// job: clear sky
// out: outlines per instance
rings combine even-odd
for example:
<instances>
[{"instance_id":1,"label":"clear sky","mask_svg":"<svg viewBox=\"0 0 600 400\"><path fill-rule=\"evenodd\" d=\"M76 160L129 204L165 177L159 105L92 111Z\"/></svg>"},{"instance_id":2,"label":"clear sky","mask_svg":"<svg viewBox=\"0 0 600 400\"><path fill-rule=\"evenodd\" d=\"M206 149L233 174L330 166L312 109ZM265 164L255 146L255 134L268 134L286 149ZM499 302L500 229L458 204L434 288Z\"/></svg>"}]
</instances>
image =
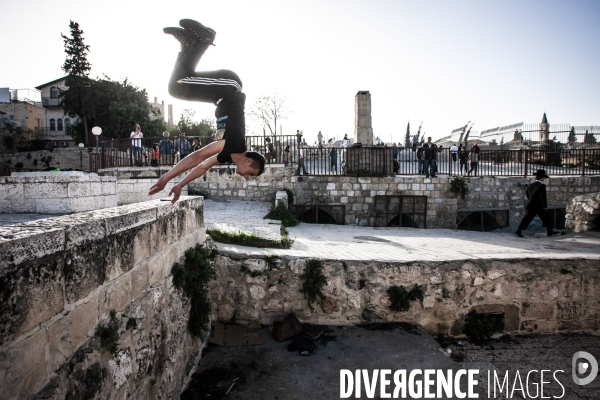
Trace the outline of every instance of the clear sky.
<instances>
[{"instance_id":1,"label":"clear sky","mask_svg":"<svg viewBox=\"0 0 600 400\"><path fill-rule=\"evenodd\" d=\"M217 31L215 43L204 56L197 69L233 69L241 78L248 98L247 114L258 95L275 93L286 97L290 116L282 122L284 135L300 129L311 142L320 130L326 138L354 134L354 99L357 91L368 90L371 94L374 135L388 141L403 141L409 119L413 134L422 120L424 132L436 139L473 120L475 131L520 122L540 122L545 111L550 123L570 123L576 125L600 125L600 1L426 0L358 0L235 0L105 1L55 0L22 0L2 4L0 87L31 88L63 76L64 48L61 33L69 35L69 19L79 23L90 49L91 77L127 78L135 85L146 89L150 98L174 105L175 122L185 107L196 111L196 120L214 115L213 105L175 100L167 94L167 83L180 44L161 31L164 26L177 26L180 18L193 18ZM262 127L247 116L248 133L262 133Z\"/></svg>"}]
</instances>

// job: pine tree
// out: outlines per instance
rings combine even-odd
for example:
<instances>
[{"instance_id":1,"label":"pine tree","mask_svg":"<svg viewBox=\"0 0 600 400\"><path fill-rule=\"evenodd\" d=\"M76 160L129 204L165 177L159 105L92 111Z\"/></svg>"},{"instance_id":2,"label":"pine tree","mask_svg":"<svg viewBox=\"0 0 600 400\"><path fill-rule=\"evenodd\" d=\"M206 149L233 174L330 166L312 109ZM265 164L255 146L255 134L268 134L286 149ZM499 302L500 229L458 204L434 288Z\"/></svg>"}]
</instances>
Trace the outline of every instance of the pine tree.
<instances>
[{"instance_id":1,"label":"pine tree","mask_svg":"<svg viewBox=\"0 0 600 400\"><path fill-rule=\"evenodd\" d=\"M575 133L574 127L571 127L570 133L568 139L568 141L571 145L576 143L577 139Z\"/></svg>"},{"instance_id":2,"label":"pine tree","mask_svg":"<svg viewBox=\"0 0 600 400\"><path fill-rule=\"evenodd\" d=\"M405 147L409 148L410 146L411 148L410 130L410 122L408 122L406 134L405 139Z\"/></svg>"},{"instance_id":3,"label":"pine tree","mask_svg":"<svg viewBox=\"0 0 600 400\"><path fill-rule=\"evenodd\" d=\"M64 42L66 58L62 68L68 75L65 83L68 89L61 91L61 104L67 114L71 116L79 115L83 121L86 138L88 133L87 119L94 115L93 98L91 91L93 82L88 76L92 67L87 60L87 54L89 51L89 46L84 44L83 32L80 28L78 23L71 21L69 25L71 37L60 34Z\"/></svg>"}]
</instances>

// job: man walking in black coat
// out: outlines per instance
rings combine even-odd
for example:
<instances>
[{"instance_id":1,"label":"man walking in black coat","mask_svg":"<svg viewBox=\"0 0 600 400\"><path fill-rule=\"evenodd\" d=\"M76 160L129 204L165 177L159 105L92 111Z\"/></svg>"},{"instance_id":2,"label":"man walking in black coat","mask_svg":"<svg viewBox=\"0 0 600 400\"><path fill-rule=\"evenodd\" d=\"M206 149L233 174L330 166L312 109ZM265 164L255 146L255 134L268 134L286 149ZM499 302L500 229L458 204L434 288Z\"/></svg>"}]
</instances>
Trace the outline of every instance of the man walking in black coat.
<instances>
[{"instance_id":1,"label":"man walking in black coat","mask_svg":"<svg viewBox=\"0 0 600 400\"><path fill-rule=\"evenodd\" d=\"M536 181L528 186L526 190L526 195L528 200L525 207L526 213L521 222L516 232L516 236L523 237L522 231L527 229L528 226L537 214L539 216L547 230L547 235L552 236L560 233L561 232L554 231L552 223L547 212L547 204L546 187L544 183L544 179L549 179L545 170L541 169L536 172Z\"/></svg>"}]
</instances>

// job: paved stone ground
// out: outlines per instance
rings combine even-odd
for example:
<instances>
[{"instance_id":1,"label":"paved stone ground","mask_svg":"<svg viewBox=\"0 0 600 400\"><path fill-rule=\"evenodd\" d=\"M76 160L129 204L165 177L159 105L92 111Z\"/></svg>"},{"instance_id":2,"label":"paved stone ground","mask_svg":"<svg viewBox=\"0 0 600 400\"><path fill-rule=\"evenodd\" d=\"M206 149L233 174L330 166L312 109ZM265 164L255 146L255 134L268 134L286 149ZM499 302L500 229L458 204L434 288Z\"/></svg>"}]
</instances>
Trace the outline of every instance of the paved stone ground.
<instances>
[{"instance_id":1,"label":"paved stone ground","mask_svg":"<svg viewBox=\"0 0 600 400\"><path fill-rule=\"evenodd\" d=\"M316 350L307 357L287 350L292 339L281 342L275 340L268 328L260 329L259 335L263 345L240 347L219 347L211 344L204 352L196 373L182 399L298 399L340 399L340 369L366 369L371 375L375 369L407 370L407 374L414 369L439 369L444 370L479 369L477 392L482 399L498 399L517 398L542 398L540 393L534 393L541 380L539 370L550 370L544 374L544 398L559 398L570 400L600 399L600 376L587 386L576 386L571 377L571 359L576 351L587 351L600 361L600 337L578 336L504 337L479 345L467 341L437 342L417 328L405 329L397 324L371 324L369 329L357 326L335 327L304 326L306 334L299 335L310 340L321 333L316 340ZM493 371L503 380L507 370L510 383L509 396L506 395L507 384L501 394L498 388L495 397L492 385L488 396L488 370L493 381ZM525 389L527 374L531 370L529 384L529 396L523 397L518 389L512 393L517 370ZM378 385L374 398L381 398ZM361 398L368 398L363 387ZM556 377L562 387L554 380L553 375L557 370ZM451 356L445 351L447 347L453 351ZM224 393L231 387L230 393Z\"/></svg>"},{"instance_id":2,"label":"paved stone ground","mask_svg":"<svg viewBox=\"0 0 600 400\"><path fill-rule=\"evenodd\" d=\"M557 259L585 258L600 259L600 232L571 233L561 236L548 237L537 235L520 238L511 233L477 232L442 229L376 228L339 225L301 224L295 227L287 228L290 238L295 242L290 250L276 249L263 249L231 245L217 244L220 249L235 253L260 255L267 254L346 260L411 261L438 261L472 259L548 258ZM272 221L262 219L270 207L269 203L237 201L220 202L207 200L205 206L205 218L207 226L216 226L220 229L229 231L242 230L254 233L261 236L263 231L275 234L275 226L278 234L278 225L272 225Z\"/></svg>"},{"instance_id":3,"label":"paved stone ground","mask_svg":"<svg viewBox=\"0 0 600 400\"><path fill-rule=\"evenodd\" d=\"M0 213L0 227L11 225L17 225L28 222L37 220L42 219L52 218L61 216L63 215L57 214L55 215L30 213L16 214L10 214Z\"/></svg>"},{"instance_id":4,"label":"paved stone ground","mask_svg":"<svg viewBox=\"0 0 600 400\"><path fill-rule=\"evenodd\" d=\"M264 219L264 216L268 213L271 208L271 204L264 202L238 201L219 200L205 199L205 226L208 228L218 229L225 232L236 233L240 231L248 234L252 234L268 240L280 241L281 237L280 232L281 222L274 220Z\"/></svg>"}]
</instances>

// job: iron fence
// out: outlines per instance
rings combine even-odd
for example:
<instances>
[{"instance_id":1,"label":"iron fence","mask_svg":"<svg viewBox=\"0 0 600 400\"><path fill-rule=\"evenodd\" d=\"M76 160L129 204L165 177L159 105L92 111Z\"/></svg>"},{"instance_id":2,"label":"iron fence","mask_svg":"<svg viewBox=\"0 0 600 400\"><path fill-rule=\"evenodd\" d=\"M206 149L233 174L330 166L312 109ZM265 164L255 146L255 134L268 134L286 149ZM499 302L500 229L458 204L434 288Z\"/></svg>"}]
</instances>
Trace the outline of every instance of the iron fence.
<instances>
[{"instance_id":1,"label":"iron fence","mask_svg":"<svg viewBox=\"0 0 600 400\"><path fill-rule=\"evenodd\" d=\"M279 136L246 136L248 150L256 151L265 156L267 166L276 164L295 168L298 175L336 176L364 176L425 175L419 151L411 148L397 148L376 146L362 147L315 147L297 143L295 136L289 135ZM586 146L564 146L516 149L480 150L477 163L472 164L470 160L462 161L460 156L454 156L448 148L440 149L435 153L434 174L455 176L464 175L479 176L530 176L540 169L545 169L549 175L600 175L600 145L590 144ZM160 155L155 166L171 166L192 152L197 139L202 148L214 140L210 137L187 137L183 140L160 141L156 138L146 138L134 143L129 138L109 140L100 143L101 151L100 160L94 162L94 168L105 168L129 166L152 166L151 151L153 144L159 143Z\"/></svg>"}]
</instances>

